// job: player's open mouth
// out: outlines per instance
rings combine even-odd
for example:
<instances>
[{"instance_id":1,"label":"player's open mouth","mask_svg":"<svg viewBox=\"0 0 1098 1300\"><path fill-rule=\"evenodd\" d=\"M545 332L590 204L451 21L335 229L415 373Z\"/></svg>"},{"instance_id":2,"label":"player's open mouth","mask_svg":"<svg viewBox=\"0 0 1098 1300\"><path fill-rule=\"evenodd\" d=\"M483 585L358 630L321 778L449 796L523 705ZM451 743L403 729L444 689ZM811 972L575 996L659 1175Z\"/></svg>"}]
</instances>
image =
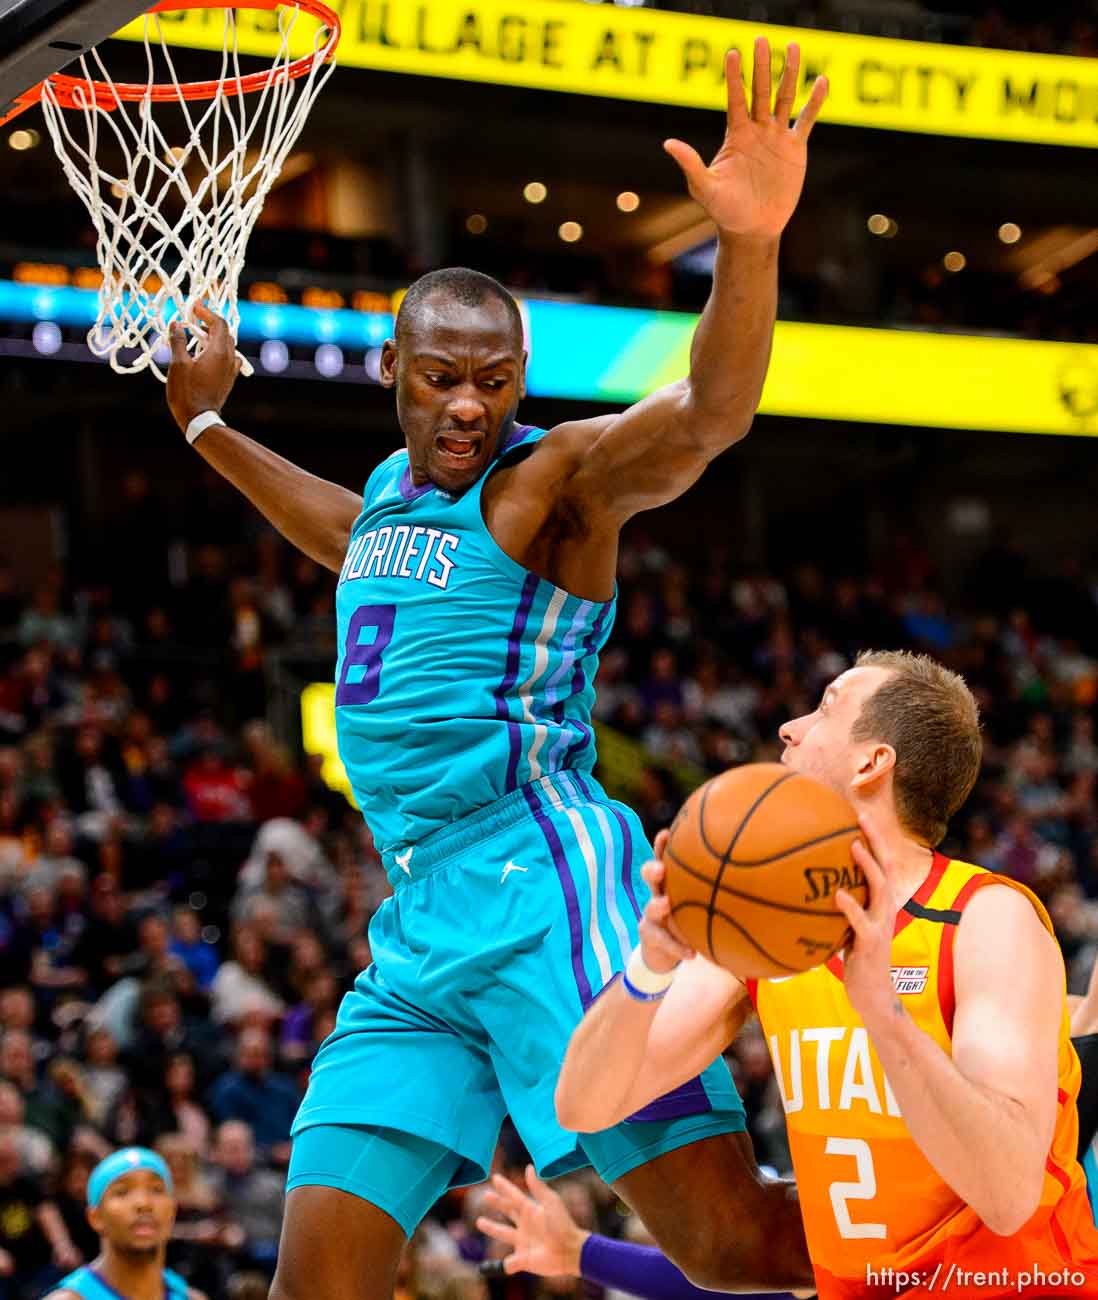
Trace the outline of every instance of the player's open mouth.
<instances>
[{"instance_id":1,"label":"player's open mouth","mask_svg":"<svg viewBox=\"0 0 1098 1300\"><path fill-rule=\"evenodd\" d=\"M449 459L457 461L472 461L476 459L484 443L484 434L467 435L455 433L437 435L435 441L436 446Z\"/></svg>"}]
</instances>

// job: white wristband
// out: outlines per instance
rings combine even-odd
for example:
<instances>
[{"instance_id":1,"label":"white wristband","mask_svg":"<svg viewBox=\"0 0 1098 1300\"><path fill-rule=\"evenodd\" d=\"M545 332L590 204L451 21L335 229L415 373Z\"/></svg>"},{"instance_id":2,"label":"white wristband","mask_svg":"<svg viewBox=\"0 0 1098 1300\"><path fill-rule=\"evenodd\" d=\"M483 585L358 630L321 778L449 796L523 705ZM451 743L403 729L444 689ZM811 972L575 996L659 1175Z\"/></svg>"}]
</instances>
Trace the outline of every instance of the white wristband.
<instances>
[{"instance_id":1,"label":"white wristband","mask_svg":"<svg viewBox=\"0 0 1098 1300\"><path fill-rule=\"evenodd\" d=\"M224 425L224 421L221 415L217 411L208 410L197 415L190 421L185 432L185 436L188 444L193 445L199 436L213 425Z\"/></svg>"},{"instance_id":2,"label":"white wristband","mask_svg":"<svg viewBox=\"0 0 1098 1300\"><path fill-rule=\"evenodd\" d=\"M625 974L628 985L646 997L658 997L665 993L673 982L676 968L662 973L653 971L644 961L642 950L639 945L632 952L627 963Z\"/></svg>"}]
</instances>

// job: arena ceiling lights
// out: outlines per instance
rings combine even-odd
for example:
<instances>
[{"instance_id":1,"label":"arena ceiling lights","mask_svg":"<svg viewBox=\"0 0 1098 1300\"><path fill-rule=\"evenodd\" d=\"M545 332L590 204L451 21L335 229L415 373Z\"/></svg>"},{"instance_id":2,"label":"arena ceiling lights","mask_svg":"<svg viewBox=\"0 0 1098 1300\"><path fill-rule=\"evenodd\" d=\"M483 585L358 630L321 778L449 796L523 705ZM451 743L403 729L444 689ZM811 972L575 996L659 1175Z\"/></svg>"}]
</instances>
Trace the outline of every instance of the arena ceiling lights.
<instances>
[{"instance_id":1,"label":"arena ceiling lights","mask_svg":"<svg viewBox=\"0 0 1098 1300\"><path fill-rule=\"evenodd\" d=\"M817 74L827 74L832 88L820 120L835 124L946 135L1088 147L1098 147L1098 68L1093 60L906 41L720 19L645 9L579 4L565 0L332 0L344 23L338 62L343 66L717 110L724 109L723 53L732 46L748 51L755 35L766 35L779 51L792 39L802 44L800 103ZM175 43L220 49L222 11L196 8L161 18ZM270 57L277 43L267 12L244 9L237 14L240 51ZM119 34L140 40L141 21Z\"/></svg>"}]
</instances>

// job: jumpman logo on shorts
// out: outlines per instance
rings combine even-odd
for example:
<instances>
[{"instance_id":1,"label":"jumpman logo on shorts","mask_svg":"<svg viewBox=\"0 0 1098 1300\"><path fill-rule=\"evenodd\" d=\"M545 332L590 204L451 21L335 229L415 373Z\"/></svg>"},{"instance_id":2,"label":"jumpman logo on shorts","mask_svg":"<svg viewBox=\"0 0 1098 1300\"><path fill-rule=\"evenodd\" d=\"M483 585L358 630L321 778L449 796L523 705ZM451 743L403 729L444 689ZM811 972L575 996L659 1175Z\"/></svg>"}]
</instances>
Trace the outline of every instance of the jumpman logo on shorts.
<instances>
[{"instance_id":1,"label":"jumpman logo on shorts","mask_svg":"<svg viewBox=\"0 0 1098 1300\"><path fill-rule=\"evenodd\" d=\"M414 851L414 846L408 849L404 854L395 853L394 856L398 865L404 872L410 876L411 872L409 863Z\"/></svg>"},{"instance_id":2,"label":"jumpman logo on shorts","mask_svg":"<svg viewBox=\"0 0 1098 1300\"><path fill-rule=\"evenodd\" d=\"M500 881L501 886L509 875L512 871L525 872L529 869L521 866L509 860L503 870Z\"/></svg>"}]
</instances>

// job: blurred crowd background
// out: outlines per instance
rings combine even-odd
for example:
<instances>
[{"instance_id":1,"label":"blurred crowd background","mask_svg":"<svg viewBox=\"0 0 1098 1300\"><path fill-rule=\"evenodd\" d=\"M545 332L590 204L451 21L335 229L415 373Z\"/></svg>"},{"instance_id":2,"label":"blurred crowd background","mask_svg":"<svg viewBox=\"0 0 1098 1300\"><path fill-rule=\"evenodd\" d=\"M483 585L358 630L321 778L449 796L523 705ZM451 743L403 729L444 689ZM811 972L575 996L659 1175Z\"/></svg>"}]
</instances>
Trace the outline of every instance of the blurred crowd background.
<instances>
[{"instance_id":1,"label":"blurred crowd background","mask_svg":"<svg viewBox=\"0 0 1098 1300\"><path fill-rule=\"evenodd\" d=\"M127 553L111 533L29 591L19 587L12 556L0 563L0 1277L10 1297L38 1295L46 1282L97 1250L82 1213L87 1171L116 1143L143 1142L163 1152L175 1176L181 1210L168 1262L210 1295L259 1295L275 1258L291 1119L341 995L369 959L368 923L389 888L360 815L320 778L320 764L269 723L264 674L280 654L331 667L333 576L293 553L241 506L224 508L224 541L188 545L164 533L142 476L135 474L124 535L146 539ZM947 603L934 561L915 536L902 535L860 568L824 569L809 555L781 570L741 566L731 545L688 564L646 527L632 527L620 554L620 614L600 672L597 715L615 764L604 776L635 804L651 834L670 820L686 788L731 764L776 757L780 723L813 708L823 686L865 646L927 650L964 673L981 699L987 746L983 777L945 849L1029 883L1050 904L1076 989L1085 983L1098 939L1098 740L1098 582L1071 560L1039 570L1008 546L978 556L966 587ZM409 1247L401 1297L475 1297L488 1293L472 1266L491 1252L474 1227L479 1190L448 1196ZM749 1027L729 1051L761 1163L789 1172L783 1119L762 1034ZM580 1220L616 1235L641 1232L596 1178L570 1181L565 1194ZM581 1294L580 1283L492 1282L499 1295ZM516 1173L526 1158L514 1133L504 1133L497 1166Z\"/></svg>"}]
</instances>

